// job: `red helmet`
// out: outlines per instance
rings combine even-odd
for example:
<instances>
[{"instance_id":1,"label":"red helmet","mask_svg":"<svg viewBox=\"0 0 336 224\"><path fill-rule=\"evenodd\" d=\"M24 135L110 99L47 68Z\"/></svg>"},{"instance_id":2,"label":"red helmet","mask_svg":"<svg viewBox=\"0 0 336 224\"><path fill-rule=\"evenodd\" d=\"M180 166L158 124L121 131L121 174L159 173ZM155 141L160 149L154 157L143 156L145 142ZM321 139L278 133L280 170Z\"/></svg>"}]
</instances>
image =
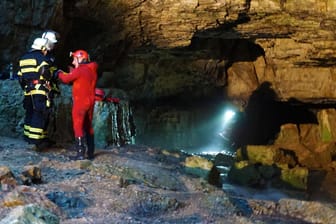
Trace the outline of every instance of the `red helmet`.
<instances>
[{"instance_id":1,"label":"red helmet","mask_svg":"<svg viewBox=\"0 0 336 224\"><path fill-rule=\"evenodd\" d=\"M89 61L89 54L84 50L78 50L74 52L70 52L70 57L73 57L82 58L88 61Z\"/></svg>"}]
</instances>

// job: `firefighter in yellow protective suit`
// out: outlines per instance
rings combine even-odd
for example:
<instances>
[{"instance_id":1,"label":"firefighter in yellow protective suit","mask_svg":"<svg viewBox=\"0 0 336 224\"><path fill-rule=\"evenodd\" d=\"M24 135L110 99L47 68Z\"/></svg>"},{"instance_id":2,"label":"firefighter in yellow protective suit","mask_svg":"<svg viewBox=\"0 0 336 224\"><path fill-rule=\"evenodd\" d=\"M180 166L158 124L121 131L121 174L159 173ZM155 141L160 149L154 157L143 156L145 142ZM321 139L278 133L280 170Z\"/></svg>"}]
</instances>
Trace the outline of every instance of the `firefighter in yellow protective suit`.
<instances>
[{"instance_id":1,"label":"firefighter in yellow protective suit","mask_svg":"<svg viewBox=\"0 0 336 224\"><path fill-rule=\"evenodd\" d=\"M47 135L47 131L50 109L50 103L49 94L51 90L50 81L52 78L52 74L50 70L49 60L47 56L48 50L47 51L48 39L44 38L36 38L33 43L30 50L19 59L19 69L18 74L19 82L24 92L23 106L25 110L24 131L24 138L28 143L34 145L35 150L40 150L44 144L48 141Z\"/></svg>"}]
</instances>

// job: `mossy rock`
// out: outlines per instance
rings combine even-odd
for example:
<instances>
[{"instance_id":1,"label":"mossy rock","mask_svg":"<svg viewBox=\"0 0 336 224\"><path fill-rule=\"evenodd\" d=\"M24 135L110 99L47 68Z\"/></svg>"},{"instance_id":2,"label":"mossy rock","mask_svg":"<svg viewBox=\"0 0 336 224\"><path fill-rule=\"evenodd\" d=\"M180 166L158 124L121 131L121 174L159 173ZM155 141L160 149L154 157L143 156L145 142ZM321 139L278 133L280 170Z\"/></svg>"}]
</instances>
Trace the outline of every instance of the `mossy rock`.
<instances>
[{"instance_id":1,"label":"mossy rock","mask_svg":"<svg viewBox=\"0 0 336 224\"><path fill-rule=\"evenodd\" d=\"M233 165L228 173L228 177L230 181L234 182L234 183L246 186L251 186L258 185L261 181L262 178L259 171L258 170L255 165L251 164L250 163L249 165L247 161L240 161L242 162L237 162Z\"/></svg>"},{"instance_id":2,"label":"mossy rock","mask_svg":"<svg viewBox=\"0 0 336 224\"><path fill-rule=\"evenodd\" d=\"M307 190L308 176L309 172L307 168L303 167L294 167L296 168L288 169L282 169L281 174L281 180L293 187L299 189L303 190Z\"/></svg>"}]
</instances>

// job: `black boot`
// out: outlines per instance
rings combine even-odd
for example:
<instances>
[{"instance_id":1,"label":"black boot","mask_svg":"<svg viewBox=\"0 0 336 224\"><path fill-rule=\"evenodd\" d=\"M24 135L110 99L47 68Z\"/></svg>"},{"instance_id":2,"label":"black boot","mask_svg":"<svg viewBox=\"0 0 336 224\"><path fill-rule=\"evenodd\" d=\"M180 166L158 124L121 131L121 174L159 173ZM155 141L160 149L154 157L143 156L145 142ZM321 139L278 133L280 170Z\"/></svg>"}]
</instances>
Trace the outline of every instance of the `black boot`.
<instances>
[{"instance_id":1,"label":"black boot","mask_svg":"<svg viewBox=\"0 0 336 224\"><path fill-rule=\"evenodd\" d=\"M70 159L75 160L83 160L85 159L85 155L86 147L84 143L84 138L82 137L76 137L76 143L75 147L77 152L77 155L73 157L70 157Z\"/></svg>"},{"instance_id":2,"label":"black boot","mask_svg":"<svg viewBox=\"0 0 336 224\"><path fill-rule=\"evenodd\" d=\"M93 160L94 158L94 149L95 151L94 144L94 135L87 134L86 136L87 144L87 150L88 148L87 155L89 160Z\"/></svg>"}]
</instances>

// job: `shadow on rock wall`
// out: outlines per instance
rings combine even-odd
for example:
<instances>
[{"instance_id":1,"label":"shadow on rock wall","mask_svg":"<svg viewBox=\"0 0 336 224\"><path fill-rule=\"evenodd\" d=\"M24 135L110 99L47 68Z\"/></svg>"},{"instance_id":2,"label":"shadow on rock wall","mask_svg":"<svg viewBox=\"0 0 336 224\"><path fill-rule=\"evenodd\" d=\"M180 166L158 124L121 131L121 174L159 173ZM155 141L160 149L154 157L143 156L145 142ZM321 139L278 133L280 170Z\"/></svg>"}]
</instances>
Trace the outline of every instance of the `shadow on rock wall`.
<instances>
[{"instance_id":1,"label":"shadow on rock wall","mask_svg":"<svg viewBox=\"0 0 336 224\"><path fill-rule=\"evenodd\" d=\"M278 99L276 94L272 88L271 83L267 82L263 82L253 93L250 97L244 113L241 114L241 118L237 123L232 134L232 141L239 147L243 145L264 145L271 144L275 139L280 130L280 126L287 123L302 124L312 123L317 124L318 122L315 113L311 110L311 106L300 102L294 99L288 102L280 102Z\"/></svg>"},{"instance_id":2,"label":"shadow on rock wall","mask_svg":"<svg viewBox=\"0 0 336 224\"><path fill-rule=\"evenodd\" d=\"M218 60L218 66L217 83L221 81L223 85L227 85L226 81L227 71L235 62L254 62L258 57L266 55L264 49L258 44L254 43L254 39L248 37L244 37L244 34L236 31L235 28L237 25L248 22L250 19L246 13L240 13L237 19L238 20L228 21L222 24L218 24L218 27L196 32L191 39L191 43L188 47L184 48L191 51L199 52L203 52L206 59L213 59Z\"/></svg>"}]
</instances>

